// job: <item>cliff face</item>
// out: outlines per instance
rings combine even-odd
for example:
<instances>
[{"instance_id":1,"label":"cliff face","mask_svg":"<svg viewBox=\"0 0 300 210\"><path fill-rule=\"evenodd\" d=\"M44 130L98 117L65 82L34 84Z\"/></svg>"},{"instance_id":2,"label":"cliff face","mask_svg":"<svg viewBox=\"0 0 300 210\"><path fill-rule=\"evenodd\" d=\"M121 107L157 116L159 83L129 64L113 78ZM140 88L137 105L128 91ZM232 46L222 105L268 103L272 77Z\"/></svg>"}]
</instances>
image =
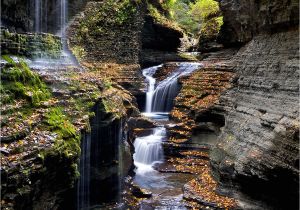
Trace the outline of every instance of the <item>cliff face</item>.
<instances>
[{"instance_id":1,"label":"cliff face","mask_svg":"<svg viewBox=\"0 0 300 210\"><path fill-rule=\"evenodd\" d=\"M36 13L35 2L37 1L31 0L2 0L1 3L1 25L8 28L10 31L19 33L35 31L35 17ZM40 17L39 15L40 23L40 28L42 32L57 33L60 27L60 18L59 18L61 10L60 5L62 1L54 0L46 0L44 1L40 1ZM83 7L87 0L68 0L68 17L70 18L77 14L78 10Z\"/></svg>"},{"instance_id":2,"label":"cliff face","mask_svg":"<svg viewBox=\"0 0 300 210\"><path fill-rule=\"evenodd\" d=\"M275 32L279 30L284 30L299 23L299 2L296 0L277 0L273 1L265 0L264 1L250 0L233 1L229 0L219 0L220 5L224 18L224 24L222 28L222 34L221 39L223 43L228 45L233 44L243 43L251 40L254 36L263 31L268 32Z\"/></svg>"},{"instance_id":3,"label":"cliff face","mask_svg":"<svg viewBox=\"0 0 300 210\"><path fill-rule=\"evenodd\" d=\"M231 38L228 42L244 42L252 39L232 58L236 78L231 89L221 96L217 109L222 110L225 117L225 124L219 137L219 142L211 152L211 164L214 176L222 186L234 186L253 198L265 201L269 205L278 208L298 209L299 183L298 179L299 173L299 105L298 101L299 93L299 51L298 42L299 30L293 28L294 23L298 22L298 15L294 15L298 4L292 1L276 1L260 3L250 2L238 3L238 1L221 1L220 5L224 13L224 19L230 33ZM275 29L282 25L288 26L275 33ZM273 30L273 34L267 33L266 28Z\"/></svg>"}]
</instances>

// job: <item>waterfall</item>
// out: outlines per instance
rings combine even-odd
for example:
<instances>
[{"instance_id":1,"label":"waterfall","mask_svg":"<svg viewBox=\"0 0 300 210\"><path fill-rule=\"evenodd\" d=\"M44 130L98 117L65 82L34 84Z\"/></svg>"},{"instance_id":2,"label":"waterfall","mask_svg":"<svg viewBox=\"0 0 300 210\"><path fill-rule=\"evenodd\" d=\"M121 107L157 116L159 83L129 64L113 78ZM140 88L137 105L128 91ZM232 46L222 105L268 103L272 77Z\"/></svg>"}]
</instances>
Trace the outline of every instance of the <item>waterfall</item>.
<instances>
[{"instance_id":1,"label":"waterfall","mask_svg":"<svg viewBox=\"0 0 300 210\"><path fill-rule=\"evenodd\" d=\"M149 113L151 112L152 108L152 101L155 88L155 82L156 82L155 78L152 77L158 69L162 67L162 65L158 65L160 66L156 66L148 68L143 70L143 74L148 82L148 89L146 95L146 112Z\"/></svg>"},{"instance_id":2,"label":"waterfall","mask_svg":"<svg viewBox=\"0 0 300 210\"><path fill-rule=\"evenodd\" d=\"M90 134L86 134L81 143L81 149L80 166L79 170L80 174L80 176L77 187L77 205L78 209L86 209L89 207L90 189L90 181L91 161L90 159L91 155L91 138Z\"/></svg>"},{"instance_id":3,"label":"waterfall","mask_svg":"<svg viewBox=\"0 0 300 210\"><path fill-rule=\"evenodd\" d=\"M166 136L166 129L163 127L158 127L153 130L153 134L152 134L148 136L136 138L134 144L135 152L133 156L135 166L137 167L136 174L145 174L146 172L153 171L152 166L155 163L159 161L163 161L163 153L162 142L163 140Z\"/></svg>"},{"instance_id":4,"label":"waterfall","mask_svg":"<svg viewBox=\"0 0 300 210\"><path fill-rule=\"evenodd\" d=\"M63 40L65 37L65 30L67 25L68 17L68 4L67 0L60 0L60 11L61 9L60 14L60 34Z\"/></svg>"},{"instance_id":5,"label":"waterfall","mask_svg":"<svg viewBox=\"0 0 300 210\"><path fill-rule=\"evenodd\" d=\"M79 165L80 176L77 185L77 210L82 210L93 209L97 207L102 208L101 206L106 203L119 202L121 198L121 194L123 185L124 167L123 160L124 162L124 146L125 136L123 121L120 119L116 119L109 121L105 112L103 112L103 105L100 103L93 108L96 116L90 121L91 131L82 136L81 145L81 155Z\"/></svg>"},{"instance_id":6,"label":"waterfall","mask_svg":"<svg viewBox=\"0 0 300 210\"><path fill-rule=\"evenodd\" d=\"M42 0L35 0L34 6L35 12L35 21L34 19L35 23L34 25L35 27L35 31L36 33L40 33L41 32L42 22Z\"/></svg>"},{"instance_id":7,"label":"waterfall","mask_svg":"<svg viewBox=\"0 0 300 210\"><path fill-rule=\"evenodd\" d=\"M136 138L134 145L135 149L134 160L137 163L139 163L147 165L151 164L156 161L159 161L163 159L163 152L161 144L161 139L166 136L165 135L165 128L161 127L159 127L154 130L153 134L145 137Z\"/></svg>"},{"instance_id":8,"label":"waterfall","mask_svg":"<svg viewBox=\"0 0 300 210\"><path fill-rule=\"evenodd\" d=\"M149 83L148 88L146 95L147 95L146 100L146 113L155 112L170 112L173 106L173 102L179 91L180 87L178 83L178 78L189 74L203 66L199 63L194 63L182 62L184 63L179 63L177 69L173 72L164 80L160 82L155 86L156 80L152 77L155 73L162 65L149 68L143 70L143 74L148 82Z\"/></svg>"},{"instance_id":9,"label":"waterfall","mask_svg":"<svg viewBox=\"0 0 300 210\"><path fill-rule=\"evenodd\" d=\"M153 118L159 121L166 119L165 112L169 112L173 106L173 102L178 93L180 88L178 82L178 78L187 75L203 66L199 63L187 63L179 63L174 72L173 72L164 80L160 82L156 85L156 81L153 76L156 72L162 65L152 67L144 69L143 73L148 83L148 87L146 95L146 102L145 115ZM134 144L135 152L133 156L134 159L134 163L137 168L136 173L139 174L144 174L145 172L153 170L152 166L155 162L163 160L163 152L162 143L164 138L166 138L166 129L163 127L158 127L154 129L152 134L148 136L136 138Z\"/></svg>"}]
</instances>

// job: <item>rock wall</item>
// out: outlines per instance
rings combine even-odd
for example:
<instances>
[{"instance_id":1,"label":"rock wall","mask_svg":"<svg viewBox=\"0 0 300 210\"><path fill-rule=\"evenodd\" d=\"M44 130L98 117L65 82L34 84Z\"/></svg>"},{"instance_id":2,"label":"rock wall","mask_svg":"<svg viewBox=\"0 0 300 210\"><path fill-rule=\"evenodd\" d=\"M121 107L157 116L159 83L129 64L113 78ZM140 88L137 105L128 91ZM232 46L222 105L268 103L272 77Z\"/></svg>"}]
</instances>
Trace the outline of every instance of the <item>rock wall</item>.
<instances>
[{"instance_id":1,"label":"rock wall","mask_svg":"<svg viewBox=\"0 0 300 210\"><path fill-rule=\"evenodd\" d=\"M296 26L299 22L299 0L277 0L273 1L269 0L239 0L241 1L233 0L219 0L220 5L224 18L224 23L221 30L221 41L226 45L239 44L244 43L251 40L254 36L263 31L268 32L275 32L279 30L285 30L290 27Z\"/></svg>"},{"instance_id":2,"label":"rock wall","mask_svg":"<svg viewBox=\"0 0 300 210\"><path fill-rule=\"evenodd\" d=\"M270 209L298 209L299 185L299 105L298 101L299 93L299 49L298 42L299 30L293 28L298 21L298 3L294 1L265 1L261 2L255 1L240 2L236 1L219 1L224 15L225 25L224 30L227 30L229 39L225 40L227 44L238 43L249 41L232 59L236 78L233 82L233 87L221 96L219 105L215 108L222 111L225 118L225 125L219 137L219 142L211 153L211 164L214 176L218 181L222 190L234 187L243 193L246 199L254 199L257 203L262 200L266 206L255 208Z\"/></svg>"},{"instance_id":3,"label":"rock wall","mask_svg":"<svg viewBox=\"0 0 300 210\"><path fill-rule=\"evenodd\" d=\"M111 79L120 84L134 94L139 95L144 86L139 64L139 54L141 46L140 38L143 22L142 10L138 4L131 2L122 4L119 2L109 1L105 2L93 1L89 1L83 11L76 16L68 29L69 45L73 52L85 67L99 70L103 73L103 77ZM100 17L96 19L93 17Z\"/></svg>"},{"instance_id":4,"label":"rock wall","mask_svg":"<svg viewBox=\"0 0 300 210\"><path fill-rule=\"evenodd\" d=\"M62 45L60 37L50 34L43 34L45 33L39 34L29 33L23 34L11 33L6 29L1 29L1 48L2 54L16 55L20 56L24 56L30 58L43 58L47 57L52 58L59 58L61 55Z\"/></svg>"},{"instance_id":5,"label":"rock wall","mask_svg":"<svg viewBox=\"0 0 300 210\"><path fill-rule=\"evenodd\" d=\"M31 32L35 31L35 0L2 0L1 3L1 24L9 29L10 31L20 33L27 32ZM41 32L55 33L59 31L60 25L60 6L61 0L41 0L41 17ZM83 7L87 0L68 0L68 17L70 18L77 14L79 9Z\"/></svg>"}]
</instances>

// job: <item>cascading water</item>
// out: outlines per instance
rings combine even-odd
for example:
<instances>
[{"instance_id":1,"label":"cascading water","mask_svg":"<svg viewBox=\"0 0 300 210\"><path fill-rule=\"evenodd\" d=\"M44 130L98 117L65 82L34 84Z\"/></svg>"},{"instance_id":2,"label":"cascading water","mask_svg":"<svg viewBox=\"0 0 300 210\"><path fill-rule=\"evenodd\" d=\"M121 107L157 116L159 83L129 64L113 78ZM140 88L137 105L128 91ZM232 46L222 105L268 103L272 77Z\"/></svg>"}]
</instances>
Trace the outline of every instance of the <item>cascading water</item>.
<instances>
[{"instance_id":1,"label":"cascading water","mask_svg":"<svg viewBox=\"0 0 300 210\"><path fill-rule=\"evenodd\" d=\"M159 127L154 129L153 134L149 135L150 136L136 138L134 144L135 149L135 153L133 157L134 158L134 162L137 167L139 171L143 171L145 169L149 169L153 163L164 160L163 159L163 151L161 143L163 138L166 136L165 129L164 127Z\"/></svg>"},{"instance_id":2,"label":"cascading water","mask_svg":"<svg viewBox=\"0 0 300 210\"><path fill-rule=\"evenodd\" d=\"M177 95L179 91L178 78L187 75L191 73L203 65L199 63L180 63L177 68L169 77L162 81L155 87L157 81L152 77L158 69L162 67L162 65L151 67L143 70L143 74L148 82L148 89L146 95L146 115L155 119L163 119L167 120L167 118L163 113L168 112L173 108L173 100ZM166 138L165 127L158 127L153 130L153 134L149 135L150 136L136 138L134 143L135 151L134 158L134 162L137 168L136 174L142 174L146 171L151 170L153 163L163 160L163 155L162 142L164 138Z\"/></svg>"},{"instance_id":3,"label":"cascading water","mask_svg":"<svg viewBox=\"0 0 300 210\"><path fill-rule=\"evenodd\" d=\"M60 15L60 31L62 39L65 39L66 38L65 35L66 34L65 31L67 25L68 9L68 4L67 0L60 0L60 10L61 8Z\"/></svg>"},{"instance_id":4,"label":"cascading water","mask_svg":"<svg viewBox=\"0 0 300 210\"><path fill-rule=\"evenodd\" d=\"M90 182L91 162L91 135L87 134L86 133L84 140L81 144L81 149L80 166L79 173L80 171L80 176L77 187L77 205L78 209L84 209L89 207L90 199Z\"/></svg>"},{"instance_id":5,"label":"cascading water","mask_svg":"<svg viewBox=\"0 0 300 210\"><path fill-rule=\"evenodd\" d=\"M42 0L35 0L34 6L35 10L35 31L36 33L40 33L41 32L42 22L41 17L42 19Z\"/></svg>"},{"instance_id":6,"label":"cascading water","mask_svg":"<svg viewBox=\"0 0 300 210\"><path fill-rule=\"evenodd\" d=\"M148 68L143 70L143 74L148 82L148 89L146 95L146 110L144 110L148 113L150 113L152 108L152 101L155 88L155 82L156 82L155 78L151 77L154 75L158 68L162 67L162 65L158 65L160 66L156 66Z\"/></svg>"},{"instance_id":7,"label":"cascading water","mask_svg":"<svg viewBox=\"0 0 300 210\"><path fill-rule=\"evenodd\" d=\"M156 88L155 85L156 80L152 77L155 73L162 65L149 68L143 70L143 74L146 78L149 83L146 100L146 113L155 112L170 112L173 106L173 101L178 93L180 88L178 82L178 78L189 74L198 69L203 65L199 63L194 63L182 62L184 63L179 63L178 68L168 77L164 80L157 84Z\"/></svg>"},{"instance_id":8,"label":"cascading water","mask_svg":"<svg viewBox=\"0 0 300 210\"><path fill-rule=\"evenodd\" d=\"M143 70L143 74L148 82L148 87L146 101L146 107L144 115L156 121L158 127L154 128L151 135L136 138L134 144L135 152L133 156L136 168L133 182L142 188L152 192L153 197L141 202L141 209L148 209L186 209L183 199L182 187L190 177L181 175L161 173L155 169L165 165L156 165L156 163L163 162L164 157L163 150L163 142L167 140L166 130L165 125L174 126L174 124L169 121L169 112L173 106L173 102L179 91L180 87L178 83L178 78L189 74L203 66L199 63L179 63L173 72L164 80L156 84L156 79L152 76L163 66L161 65L152 67Z\"/></svg>"},{"instance_id":9,"label":"cascading water","mask_svg":"<svg viewBox=\"0 0 300 210\"><path fill-rule=\"evenodd\" d=\"M44 57L38 58L29 64L31 68L39 70L59 70L64 69L70 67L74 68L81 69L81 68L77 60L69 49L67 43L66 30L68 22L68 0L58 0L58 3L55 8L54 16L57 16L56 23L54 28L57 30L56 35L61 37L62 49L60 58L51 59L53 58ZM48 19L47 14L48 8L48 0L34 0L35 22L34 24L36 33L47 32L48 27L47 24Z\"/></svg>"}]
</instances>

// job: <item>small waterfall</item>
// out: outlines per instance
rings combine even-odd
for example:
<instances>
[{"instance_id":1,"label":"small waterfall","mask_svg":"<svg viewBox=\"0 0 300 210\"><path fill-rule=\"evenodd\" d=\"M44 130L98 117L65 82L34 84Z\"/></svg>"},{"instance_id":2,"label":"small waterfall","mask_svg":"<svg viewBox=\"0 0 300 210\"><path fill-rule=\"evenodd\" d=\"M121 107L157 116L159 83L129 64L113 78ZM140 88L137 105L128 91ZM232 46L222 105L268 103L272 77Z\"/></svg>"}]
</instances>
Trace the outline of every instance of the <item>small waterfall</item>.
<instances>
[{"instance_id":1,"label":"small waterfall","mask_svg":"<svg viewBox=\"0 0 300 210\"><path fill-rule=\"evenodd\" d=\"M35 0L34 4L35 14L35 21L34 19L35 23L34 25L35 27L35 31L36 33L40 33L41 32L42 24L42 0Z\"/></svg>"},{"instance_id":2,"label":"small waterfall","mask_svg":"<svg viewBox=\"0 0 300 210\"><path fill-rule=\"evenodd\" d=\"M65 32L68 20L68 4L67 0L60 0L60 34L62 38L63 39L67 38L65 37L66 33Z\"/></svg>"},{"instance_id":3,"label":"small waterfall","mask_svg":"<svg viewBox=\"0 0 300 210\"><path fill-rule=\"evenodd\" d=\"M152 104L153 96L155 88L155 82L156 82L155 78L151 77L154 75L158 68L162 67L162 65L158 65L160 66L156 66L148 68L143 70L143 76L145 76L147 81L148 81L148 89L146 95L146 112L149 113L151 112L152 108Z\"/></svg>"},{"instance_id":4,"label":"small waterfall","mask_svg":"<svg viewBox=\"0 0 300 210\"><path fill-rule=\"evenodd\" d=\"M152 164L158 161L162 161L163 159L163 154L162 141L166 136L166 131L164 127L159 127L154 129L153 134L148 136L136 138L134 144L135 152L133 156L134 160L134 164L138 167L137 173L143 173L146 171L151 170L152 166Z\"/></svg>"},{"instance_id":5,"label":"small waterfall","mask_svg":"<svg viewBox=\"0 0 300 210\"><path fill-rule=\"evenodd\" d=\"M203 66L199 63L192 63L184 62L179 64L177 68L169 77L157 84L155 88L155 80L153 76L157 70L162 65L149 68L143 70L143 74L146 78L149 83L146 100L146 113L155 112L170 112L173 106L173 102L179 91L180 87L178 84L178 78L189 74Z\"/></svg>"},{"instance_id":6,"label":"small waterfall","mask_svg":"<svg viewBox=\"0 0 300 210\"><path fill-rule=\"evenodd\" d=\"M82 209L86 209L89 207L90 189L90 180L91 162L91 158L90 160L91 154L91 136L90 134L86 134L82 141L81 146L80 168L79 173L80 171L80 176L77 187L77 206L79 210Z\"/></svg>"},{"instance_id":7,"label":"small waterfall","mask_svg":"<svg viewBox=\"0 0 300 210\"><path fill-rule=\"evenodd\" d=\"M162 160L163 159L163 155L161 143L161 139L165 136L165 129L163 128L156 128L153 134L145 137L141 137L136 139L134 143L135 151L134 158L135 162L136 162L148 165L153 163L153 162Z\"/></svg>"},{"instance_id":8,"label":"small waterfall","mask_svg":"<svg viewBox=\"0 0 300 210\"><path fill-rule=\"evenodd\" d=\"M117 119L108 122L107 115L103 110L102 104L98 103L93 109L95 116L91 121L91 132L84 134L81 143L81 155L79 165L80 178L77 183L77 210L84 210L102 208L105 203L119 202L121 198L120 192L122 192L124 171L124 146L125 136L123 121L119 119Z\"/></svg>"}]
</instances>

